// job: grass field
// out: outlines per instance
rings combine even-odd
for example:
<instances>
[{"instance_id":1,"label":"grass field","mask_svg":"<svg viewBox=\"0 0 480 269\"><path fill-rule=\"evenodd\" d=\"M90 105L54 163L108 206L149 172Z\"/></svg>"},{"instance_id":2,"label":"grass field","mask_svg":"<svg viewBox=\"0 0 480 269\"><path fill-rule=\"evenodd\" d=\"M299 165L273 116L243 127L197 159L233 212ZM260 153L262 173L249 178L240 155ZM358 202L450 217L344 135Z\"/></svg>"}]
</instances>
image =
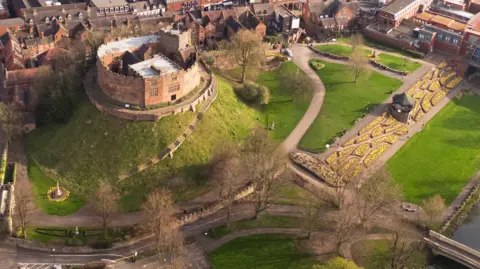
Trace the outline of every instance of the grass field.
<instances>
[{"instance_id":1,"label":"grass field","mask_svg":"<svg viewBox=\"0 0 480 269\"><path fill-rule=\"evenodd\" d=\"M28 167L28 175L31 180L32 184L32 190L35 198L34 201L36 206L46 213L52 215L57 215L61 216L68 215L73 213L79 209L84 206L84 200L73 192L69 195L68 199L63 202L54 202L50 201L47 197L47 193L50 188L56 186L56 182L55 182L43 173L36 165L34 161L30 159Z\"/></svg>"},{"instance_id":2,"label":"grass field","mask_svg":"<svg viewBox=\"0 0 480 269\"><path fill-rule=\"evenodd\" d=\"M298 67L292 62L287 62L282 64L280 68L272 71L262 72L257 79L257 83L267 86L270 90L271 97L270 102L266 107L265 113L268 115L268 126L270 126L273 121L275 124L275 129L271 133L272 137L277 140L283 140L289 135L303 116L309 106L313 93L313 92L306 93L304 96L296 97L292 102L292 96L282 84L282 75L289 72L295 72ZM299 75L309 80L308 76L299 68Z\"/></svg>"},{"instance_id":3,"label":"grass field","mask_svg":"<svg viewBox=\"0 0 480 269\"><path fill-rule=\"evenodd\" d=\"M451 203L474 174L480 167L480 105L480 96L463 96L460 100L454 99L426 125L424 130L411 138L388 162L388 168L397 183L402 185L406 200L415 203L419 204L424 200L436 194L440 194L445 199L447 204Z\"/></svg>"},{"instance_id":4,"label":"grass field","mask_svg":"<svg viewBox=\"0 0 480 269\"><path fill-rule=\"evenodd\" d=\"M209 256L213 264L215 269L229 269L233 268L238 269L275 269L279 268L286 269L311 269L314 264L320 264L316 261L309 254L300 252L298 245L294 238L286 235L252 235L235 239L213 251Z\"/></svg>"},{"instance_id":5,"label":"grass field","mask_svg":"<svg viewBox=\"0 0 480 269\"><path fill-rule=\"evenodd\" d=\"M292 182L289 182L289 183L282 186L281 187L277 195L278 195L278 199L276 202L277 204L290 205L299 205L306 199L313 195L305 189L299 186Z\"/></svg>"},{"instance_id":6,"label":"grass field","mask_svg":"<svg viewBox=\"0 0 480 269\"><path fill-rule=\"evenodd\" d=\"M339 44L329 44L325 45L321 45L315 46L315 50L316 49L322 52L325 52L340 56L345 56L349 57L352 55L353 51L352 47ZM368 56L372 54L372 51L368 49L363 49L363 53Z\"/></svg>"},{"instance_id":7,"label":"grass field","mask_svg":"<svg viewBox=\"0 0 480 269\"><path fill-rule=\"evenodd\" d=\"M362 75L356 83L351 72L346 65L325 62L321 62L326 66L316 72L322 80L326 88L326 95L320 112L316 119L302 138L298 146L302 149L313 152L322 152L326 150L325 145L331 143L333 139L352 127L357 119L362 118L368 111L384 101L391 93L399 88L402 84L400 80L390 78L374 71L369 71Z\"/></svg>"},{"instance_id":8,"label":"grass field","mask_svg":"<svg viewBox=\"0 0 480 269\"><path fill-rule=\"evenodd\" d=\"M413 72L417 70L421 65L421 64L412 60L405 61L406 57L400 57L388 54L383 53L379 55L378 54L376 60L380 63L387 66L388 67L396 70L403 71Z\"/></svg>"},{"instance_id":9,"label":"grass field","mask_svg":"<svg viewBox=\"0 0 480 269\"><path fill-rule=\"evenodd\" d=\"M246 105L237 98L230 84L219 78L219 94L212 106L204 115L202 120L195 131L175 153L173 159L167 158L158 164L119 182L118 177L150 159L161 151L183 131L195 115L191 112L166 117L155 123L125 121L100 113L87 99L77 108L73 117L66 125L40 127L27 135L28 153L38 161L44 170L52 171L70 185L72 194L86 195L93 190L100 180L108 180L122 193L121 206L122 211L133 211L138 210L146 194L151 190L168 184L174 190L177 201L190 199L207 190L206 178L203 168L210 158L212 150L221 140L239 141L248 134L249 130L263 120L262 113ZM31 178L32 182L36 185L36 178ZM173 176L177 179L172 181Z\"/></svg>"},{"instance_id":10,"label":"grass field","mask_svg":"<svg viewBox=\"0 0 480 269\"><path fill-rule=\"evenodd\" d=\"M34 227L28 226L26 228L27 240L38 241L44 243L51 243L68 244L67 241L73 238L73 234L75 227L69 229L70 231L70 236L65 232L69 230L64 227ZM97 240L103 240L104 238L103 229L88 229L79 227L80 232L83 232L75 237L83 243L81 244L85 244L93 242ZM129 229L125 228L126 229L108 229L108 238L112 240L124 240L124 236L128 235ZM38 232L36 228L42 229L46 229L42 232Z\"/></svg>"},{"instance_id":11,"label":"grass field","mask_svg":"<svg viewBox=\"0 0 480 269\"><path fill-rule=\"evenodd\" d=\"M353 261L357 264L367 269L375 269L380 267L376 267L375 259L371 257L377 252L384 251L388 246L388 240L369 240L367 241L361 241L354 244L353 245L351 250Z\"/></svg>"}]
</instances>

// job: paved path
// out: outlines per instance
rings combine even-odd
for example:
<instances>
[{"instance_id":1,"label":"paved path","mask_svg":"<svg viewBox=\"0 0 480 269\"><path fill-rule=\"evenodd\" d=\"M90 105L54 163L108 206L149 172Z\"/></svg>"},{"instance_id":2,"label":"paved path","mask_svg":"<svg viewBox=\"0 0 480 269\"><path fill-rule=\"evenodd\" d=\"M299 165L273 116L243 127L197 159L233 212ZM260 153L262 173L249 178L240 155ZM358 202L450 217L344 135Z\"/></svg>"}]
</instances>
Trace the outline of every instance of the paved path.
<instances>
[{"instance_id":1,"label":"paved path","mask_svg":"<svg viewBox=\"0 0 480 269\"><path fill-rule=\"evenodd\" d=\"M314 92L310 105L302 118L298 123L294 129L285 140L282 144L286 152L289 152L296 149L299 142L319 113L321 109L325 95L325 86L316 73L308 64L309 59L315 55L310 49L303 45L295 44L291 48L294 55L293 62L305 72L312 81Z\"/></svg>"}]
</instances>

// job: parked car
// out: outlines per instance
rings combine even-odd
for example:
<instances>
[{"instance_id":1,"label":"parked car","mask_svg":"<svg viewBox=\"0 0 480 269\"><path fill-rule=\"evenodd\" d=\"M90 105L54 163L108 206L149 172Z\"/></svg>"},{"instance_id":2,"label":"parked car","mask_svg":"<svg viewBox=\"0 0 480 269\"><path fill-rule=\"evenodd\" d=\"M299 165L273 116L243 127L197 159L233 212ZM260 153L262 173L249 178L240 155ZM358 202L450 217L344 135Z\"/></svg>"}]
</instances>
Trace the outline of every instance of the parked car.
<instances>
[{"instance_id":1,"label":"parked car","mask_svg":"<svg viewBox=\"0 0 480 269\"><path fill-rule=\"evenodd\" d=\"M289 49L284 49L283 52L287 57L288 58L290 59L293 58L293 52Z\"/></svg>"}]
</instances>

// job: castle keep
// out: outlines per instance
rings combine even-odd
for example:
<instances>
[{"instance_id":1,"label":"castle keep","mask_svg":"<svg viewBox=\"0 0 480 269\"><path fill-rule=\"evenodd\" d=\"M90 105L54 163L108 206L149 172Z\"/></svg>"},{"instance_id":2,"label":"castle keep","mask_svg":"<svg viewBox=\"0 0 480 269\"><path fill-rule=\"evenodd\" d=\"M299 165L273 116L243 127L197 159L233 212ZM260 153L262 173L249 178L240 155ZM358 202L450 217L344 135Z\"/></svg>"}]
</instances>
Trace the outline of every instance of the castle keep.
<instances>
[{"instance_id":1,"label":"castle keep","mask_svg":"<svg viewBox=\"0 0 480 269\"><path fill-rule=\"evenodd\" d=\"M151 35L129 38L104 44L98 49L97 58L97 81L104 94L116 101L126 104L138 106L144 109L150 106L170 102L174 102L191 92L199 83L200 76L196 60L196 53L194 48L190 46L190 33L176 30L162 31L157 35Z\"/></svg>"}]
</instances>

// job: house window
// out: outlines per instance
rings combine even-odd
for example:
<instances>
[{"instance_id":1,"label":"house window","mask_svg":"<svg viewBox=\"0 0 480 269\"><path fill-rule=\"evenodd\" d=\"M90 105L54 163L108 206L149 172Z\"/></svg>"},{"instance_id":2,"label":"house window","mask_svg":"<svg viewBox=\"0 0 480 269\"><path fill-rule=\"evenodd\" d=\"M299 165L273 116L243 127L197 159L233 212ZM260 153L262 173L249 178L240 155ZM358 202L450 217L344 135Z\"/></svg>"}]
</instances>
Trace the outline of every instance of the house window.
<instances>
[{"instance_id":1,"label":"house window","mask_svg":"<svg viewBox=\"0 0 480 269\"><path fill-rule=\"evenodd\" d=\"M104 10L102 8L100 11L100 14L103 14L104 12ZM107 10L106 12L108 12Z\"/></svg>"},{"instance_id":2,"label":"house window","mask_svg":"<svg viewBox=\"0 0 480 269\"><path fill-rule=\"evenodd\" d=\"M453 39L453 43L457 44L459 40L457 39Z\"/></svg>"},{"instance_id":3,"label":"house window","mask_svg":"<svg viewBox=\"0 0 480 269\"><path fill-rule=\"evenodd\" d=\"M119 12L119 7L115 7L115 12Z\"/></svg>"},{"instance_id":4,"label":"house window","mask_svg":"<svg viewBox=\"0 0 480 269\"><path fill-rule=\"evenodd\" d=\"M158 88L153 88L155 89L150 89L150 96L158 96Z\"/></svg>"},{"instance_id":5,"label":"house window","mask_svg":"<svg viewBox=\"0 0 480 269\"><path fill-rule=\"evenodd\" d=\"M178 91L180 89L180 85L178 84L171 84L170 86L169 84L168 91L170 93L172 93Z\"/></svg>"},{"instance_id":6,"label":"house window","mask_svg":"<svg viewBox=\"0 0 480 269\"><path fill-rule=\"evenodd\" d=\"M114 8L112 6L110 9L110 13L113 13L114 12Z\"/></svg>"},{"instance_id":7,"label":"house window","mask_svg":"<svg viewBox=\"0 0 480 269\"><path fill-rule=\"evenodd\" d=\"M449 42L451 41L451 37L450 36L446 36L445 39L448 43Z\"/></svg>"},{"instance_id":8,"label":"house window","mask_svg":"<svg viewBox=\"0 0 480 269\"><path fill-rule=\"evenodd\" d=\"M424 39L426 37L422 34L420 34L419 37L420 39Z\"/></svg>"}]
</instances>

